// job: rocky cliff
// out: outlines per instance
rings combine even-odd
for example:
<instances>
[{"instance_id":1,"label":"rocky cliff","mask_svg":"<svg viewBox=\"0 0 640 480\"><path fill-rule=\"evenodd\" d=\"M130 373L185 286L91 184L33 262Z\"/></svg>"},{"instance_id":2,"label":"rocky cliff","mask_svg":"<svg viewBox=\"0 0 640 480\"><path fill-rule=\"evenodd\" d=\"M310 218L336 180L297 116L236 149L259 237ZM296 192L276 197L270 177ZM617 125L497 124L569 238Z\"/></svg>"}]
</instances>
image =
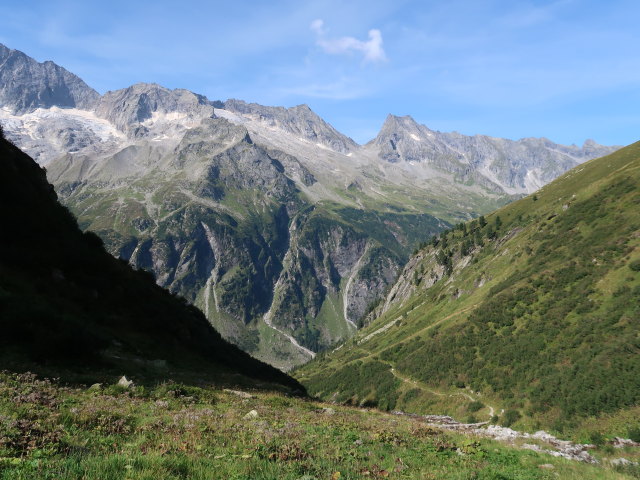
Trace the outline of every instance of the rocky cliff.
<instances>
[{"instance_id":1,"label":"rocky cliff","mask_svg":"<svg viewBox=\"0 0 640 480\"><path fill-rule=\"evenodd\" d=\"M587 140L582 147L560 145L543 138L524 138L516 141L479 135L467 136L457 133L441 133L419 124L409 116L400 117L389 115L377 137L370 143L378 147L378 155L382 160L393 163L402 162L420 166L427 165L452 174L459 181L477 183L490 190L514 193L529 193L551 181L567 170L586 160L611 153L618 148L599 145L591 140Z\"/></svg>"}]
</instances>

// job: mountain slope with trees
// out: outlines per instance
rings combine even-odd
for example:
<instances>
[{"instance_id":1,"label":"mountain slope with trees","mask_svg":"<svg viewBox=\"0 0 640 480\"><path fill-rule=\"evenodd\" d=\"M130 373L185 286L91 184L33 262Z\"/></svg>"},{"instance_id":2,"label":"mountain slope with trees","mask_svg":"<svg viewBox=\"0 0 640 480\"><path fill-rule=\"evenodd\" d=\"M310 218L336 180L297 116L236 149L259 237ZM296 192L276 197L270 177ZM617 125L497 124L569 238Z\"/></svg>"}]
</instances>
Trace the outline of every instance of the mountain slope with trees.
<instances>
[{"instance_id":1,"label":"mountain slope with trees","mask_svg":"<svg viewBox=\"0 0 640 480\"><path fill-rule=\"evenodd\" d=\"M372 323L352 340L299 369L295 374L313 394L344 402L376 404L384 408L433 413L437 410L459 416L482 410L479 414L495 413L494 421L531 428L574 429L590 423L592 418L606 419L596 428L626 435L639 424L640 374L640 142L607 156L582 164L536 192L485 217L459 224L420 246L387 297L370 317Z\"/></svg>"}]
</instances>

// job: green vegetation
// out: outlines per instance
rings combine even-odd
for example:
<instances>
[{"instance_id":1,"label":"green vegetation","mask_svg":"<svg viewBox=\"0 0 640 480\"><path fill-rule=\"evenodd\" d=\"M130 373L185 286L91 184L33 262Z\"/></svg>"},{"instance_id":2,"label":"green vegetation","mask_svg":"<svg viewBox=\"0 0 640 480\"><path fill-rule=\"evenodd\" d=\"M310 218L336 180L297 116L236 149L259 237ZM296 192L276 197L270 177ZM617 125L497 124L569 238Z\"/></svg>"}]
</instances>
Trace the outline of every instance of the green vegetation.
<instances>
[{"instance_id":1,"label":"green vegetation","mask_svg":"<svg viewBox=\"0 0 640 480\"><path fill-rule=\"evenodd\" d=\"M395 299L390 308L352 341L331 355L323 355L294 373L312 393L327 398L349 398L376 404L383 398L361 390L357 382L337 381L357 370L382 361L388 365L381 375L395 374L408 380L395 385L395 394L385 391L384 398L398 398L396 408L422 413L449 413L465 418L465 407L449 403L456 388L466 387L468 392L480 392L484 403L506 411L497 420L500 424L532 429L544 428L580 438L595 419L601 419L605 435L628 435L629 429L640 428L640 420L631 416L627 425L612 420L640 404L640 347L637 321L640 317L640 146L639 142L606 157L583 164L537 192L535 203L528 197L507 206L495 213L453 228L422 244L416 255L415 267L400 281L410 285L409 295ZM362 341L385 325L391 328Z\"/></svg>"},{"instance_id":2,"label":"green vegetation","mask_svg":"<svg viewBox=\"0 0 640 480\"><path fill-rule=\"evenodd\" d=\"M242 480L357 479L497 479L549 480L554 479L607 480L637 478L637 469L615 469L565 460L484 439L449 433L425 425L421 419L387 414L376 411L334 406L262 391L233 392L211 387L198 387L171 381L124 388L107 383L90 387L66 386L27 374L0 373L0 480L76 480L208 479L218 478Z\"/></svg>"}]
</instances>

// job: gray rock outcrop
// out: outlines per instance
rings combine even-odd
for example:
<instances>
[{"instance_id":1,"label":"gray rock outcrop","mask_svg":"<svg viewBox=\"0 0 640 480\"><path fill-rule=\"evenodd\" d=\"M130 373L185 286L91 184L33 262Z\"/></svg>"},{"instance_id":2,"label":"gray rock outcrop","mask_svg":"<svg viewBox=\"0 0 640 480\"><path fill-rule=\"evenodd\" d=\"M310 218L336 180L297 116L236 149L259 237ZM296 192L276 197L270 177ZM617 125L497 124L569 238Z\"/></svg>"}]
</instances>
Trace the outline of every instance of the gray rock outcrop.
<instances>
[{"instance_id":1,"label":"gray rock outcrop","mask_svg":"<svg viewBox=\"0 0 640 480\"><path fill-rule=\"evenodd\" d=\"M176 120L182 123L188 122L197 124L203 118L213 117L213 107L205 97L183 89L170 90L155 84L138 83L130 87L115 91L109 91L102 96L95 107L96 116L106 119L120 130L135 136L143 136L149 129L145 122L154 118L155 113L158 118L167 120L166 114L171 116L168 120Z\"/></svg>"}]
</instances>

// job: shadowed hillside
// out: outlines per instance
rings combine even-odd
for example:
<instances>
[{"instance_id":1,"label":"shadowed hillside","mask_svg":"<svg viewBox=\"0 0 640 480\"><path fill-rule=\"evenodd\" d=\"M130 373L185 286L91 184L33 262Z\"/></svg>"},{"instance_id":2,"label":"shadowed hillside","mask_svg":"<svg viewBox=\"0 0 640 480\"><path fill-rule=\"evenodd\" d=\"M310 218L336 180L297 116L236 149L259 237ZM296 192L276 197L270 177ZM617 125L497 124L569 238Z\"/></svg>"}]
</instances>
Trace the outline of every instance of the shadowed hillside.
<instances>
[{"instance_id":1,"label":"shadowed hillside","mask_svg":"<svg viewBox=\"0 0 640 480\"><path fill-rule=\"evenodd\" d=\"M194 380L253 385L277 384L299 390L298 383L279 371L252 358L221 338L199 310L157 286L149 273L137 271L106 253L99 238L90 232L82 233L78 228L75 218L57 202L53 187L47 182L44 169L2 137L0 141L0 322L0 368L29 369L57 375L69 375L90 380L116 373L150 378L183 375Z\"/></svg>"}]
</instances>

